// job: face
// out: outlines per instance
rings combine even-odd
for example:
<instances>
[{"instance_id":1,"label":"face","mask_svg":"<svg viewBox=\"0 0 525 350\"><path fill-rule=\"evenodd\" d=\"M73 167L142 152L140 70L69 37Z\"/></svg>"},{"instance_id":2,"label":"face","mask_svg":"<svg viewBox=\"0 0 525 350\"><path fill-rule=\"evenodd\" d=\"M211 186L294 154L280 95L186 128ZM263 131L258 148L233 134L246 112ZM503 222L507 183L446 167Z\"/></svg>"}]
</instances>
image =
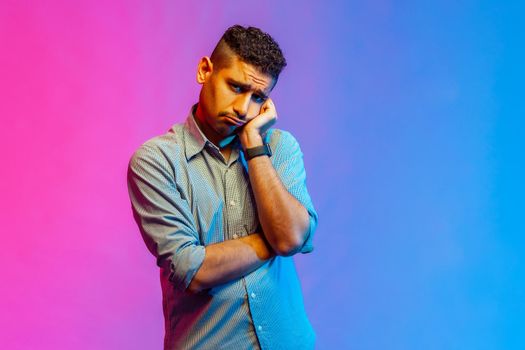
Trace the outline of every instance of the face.
<instances>
[{"instance_id":1,"label":"face","mask_svg":"<svg viewBox=\"0 0 525 350\"><path fill-rule=\"evenodd\" d=\"M240 129L238 120L247 122L256 117L274 85L274 79L270 76L262 73L255 67L240 60L234 56L228 66L218 70L213 70L213 65L208 57L203 57L198 65L197 80L202 86L196 114L197 122L208 139L218 145L225 139L231 139Z\"/></svg>"}]
</instances>

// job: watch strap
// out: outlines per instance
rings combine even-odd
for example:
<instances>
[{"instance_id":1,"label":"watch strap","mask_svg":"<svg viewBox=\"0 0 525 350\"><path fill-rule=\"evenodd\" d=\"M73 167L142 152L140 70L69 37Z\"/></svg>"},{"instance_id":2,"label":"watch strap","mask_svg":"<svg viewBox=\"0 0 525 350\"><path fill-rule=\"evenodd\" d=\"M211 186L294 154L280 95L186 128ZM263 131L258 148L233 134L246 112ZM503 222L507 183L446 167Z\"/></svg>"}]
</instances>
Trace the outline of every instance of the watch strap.
<instances>
[{"instance_id":1,"label":"watch strap","mask_svg":"<svg viewBox=\"0 0 525 350\"><path fill-rule=\"evenodd\" d=\"M247 148L245 151L246 159L249 160L255 157L266 155L270 157L272 155L272 151L270 146L267 142L261 146L251 148Z\"/></svg>"}]
</instances>

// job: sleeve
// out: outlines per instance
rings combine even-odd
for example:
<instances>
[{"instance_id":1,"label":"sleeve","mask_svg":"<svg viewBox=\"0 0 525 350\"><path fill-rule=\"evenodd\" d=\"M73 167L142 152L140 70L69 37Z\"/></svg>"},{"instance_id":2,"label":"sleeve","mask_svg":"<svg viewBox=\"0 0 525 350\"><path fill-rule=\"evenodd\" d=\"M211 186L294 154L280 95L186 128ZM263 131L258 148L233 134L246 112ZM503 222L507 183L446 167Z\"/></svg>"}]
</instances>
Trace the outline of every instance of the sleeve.
<instances>
[{"instance_id":1,"label":"sleeve","mask_svg":"<svg viewBox=\"0 0 525 350\"><path fill-rule=\"evenodd\" d=\"M309 227L305 241L300 251L302 253L310 253L313 249L313 237L318 221L318 216L315 210L306 186L306 172L304 167L303 156L299 145L295 138L290 133L280 130L274 130L270 138L270 143L273 151L272 160L274 167L279 175L283 184L290 194L294 196L308 211L309 219Z\"/></svg>"},{"instance_id":2,"label":"sleeve","mask_svg":"<svg viewBox=\"0 0 525 350\"><path fill-rule=\"evenodd\" d=\"M200 243L199 237L188 202L182 198L177 186L173 170L164 156L159 150L143 145L134 154L129 162L127 178L129 194L134 218L149 250L157 259L157 266L170 268L170 280L178 290L185 290L200 267L205 257L205 248Z\"/></svg>"}]
</instances>

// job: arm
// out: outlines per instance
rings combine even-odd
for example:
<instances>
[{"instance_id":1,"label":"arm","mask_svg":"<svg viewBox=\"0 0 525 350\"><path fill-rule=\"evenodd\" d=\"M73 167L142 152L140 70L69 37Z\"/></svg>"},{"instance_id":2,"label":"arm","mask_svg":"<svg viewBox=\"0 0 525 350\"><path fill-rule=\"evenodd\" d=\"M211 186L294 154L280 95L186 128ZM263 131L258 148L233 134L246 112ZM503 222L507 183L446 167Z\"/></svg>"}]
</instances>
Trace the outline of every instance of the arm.
<instances>
[{"instance_id":1,"label":"arm","mask_svg":"<svg viewBox=\"0 0 525 350\"><path fill-rule=\"evenodd\" d=\"M301 249L308 235L310 224L310 218L307 210L285 187L271 161L267 156L259 156L248 161L249 174L250 180L257 205L259 219L265 236L274 251L279 255L287 256L292 255ZM253 119L245 125L240 136L241 143L245 149L259 146L263 144L262 134L275 122L277 116L272 100L268 99L262 107L261 114Z\"/></svg>"},{"instance_id":2,"label":"arm","mask_svg":"<svg viewBox=\"0 0 525 350\"><path fill-rule=\"evenodd\" d=\"M181 197L171 168L164 156L153 147L143 146L133 155L128 168L128 188L134 216L144 239L150 251L157 259L157 265L171 269L170 280L177 289L195 292L236 279L256 269L274 255L261 234L254 234L237 239L206 246L202 245L187 201Z\"/></svg>"},{"instance_id":3,"label":"arm","mask_svg":"<svg viewBox=\"0 0 525 350\"><path fill-rule=\"evenodd\" d=\"M304 242L308 228L309 222L308 214L305 208L286 190L281 181L269 158L265 156L261 156L252 159L248 161L249 175L254 195L257 205L258 216L266 238L277 254L287 256L295 254L302 246Z\"/></svg>"},{"instance_id":4,"label":"arm","mask_svg":"<svg viewBox=\"0 0 525 350\"><path fill-rule=\"evenodd\" d=\"M274 255L271 249L262 235L255 233L238 239L226 241L210 245L206 247L206 256L201 266L195 275L188 288L192 292L196 292L222 284L241 277L255 270Z\"/></svg>"}]
</instances>

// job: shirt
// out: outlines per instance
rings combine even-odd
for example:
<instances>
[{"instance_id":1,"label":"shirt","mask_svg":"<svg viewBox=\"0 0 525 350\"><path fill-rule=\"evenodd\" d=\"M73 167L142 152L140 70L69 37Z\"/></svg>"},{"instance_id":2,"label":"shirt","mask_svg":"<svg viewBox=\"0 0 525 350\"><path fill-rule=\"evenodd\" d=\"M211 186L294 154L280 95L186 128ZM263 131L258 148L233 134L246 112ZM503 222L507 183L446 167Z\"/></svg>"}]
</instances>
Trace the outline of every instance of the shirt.
<instances>
[{"instance_id":1,"label":"shirt","mask_svg":"<svg viewBox=\"0 0 525 350\"><path fill-rule=\"evenodd\" d=\"M239 279L214 287L200 293L191 293L186 290L205 258L205 246L215 243L238 238L254 232L260 232L255 200L250 186L247 163L238 141L227 162L218 148L205 137L194 120L194 106L184 124L175 124L166 134L149 139L132 155L128 169L128 186L133 214L147 247L156 258L160 271L165 323L164 349L309 349L314 347L315 335L305 313L300 285L292 257L274 256L256 270ZM306 240L300 252L307 253L313 250L312 241L318 218L306 187L306 177L301 149L295 139L289 132L270 128L265 139L273 150L271 161L286 189L307 209L310 222Z\"/></svg>"}]
</instances>

